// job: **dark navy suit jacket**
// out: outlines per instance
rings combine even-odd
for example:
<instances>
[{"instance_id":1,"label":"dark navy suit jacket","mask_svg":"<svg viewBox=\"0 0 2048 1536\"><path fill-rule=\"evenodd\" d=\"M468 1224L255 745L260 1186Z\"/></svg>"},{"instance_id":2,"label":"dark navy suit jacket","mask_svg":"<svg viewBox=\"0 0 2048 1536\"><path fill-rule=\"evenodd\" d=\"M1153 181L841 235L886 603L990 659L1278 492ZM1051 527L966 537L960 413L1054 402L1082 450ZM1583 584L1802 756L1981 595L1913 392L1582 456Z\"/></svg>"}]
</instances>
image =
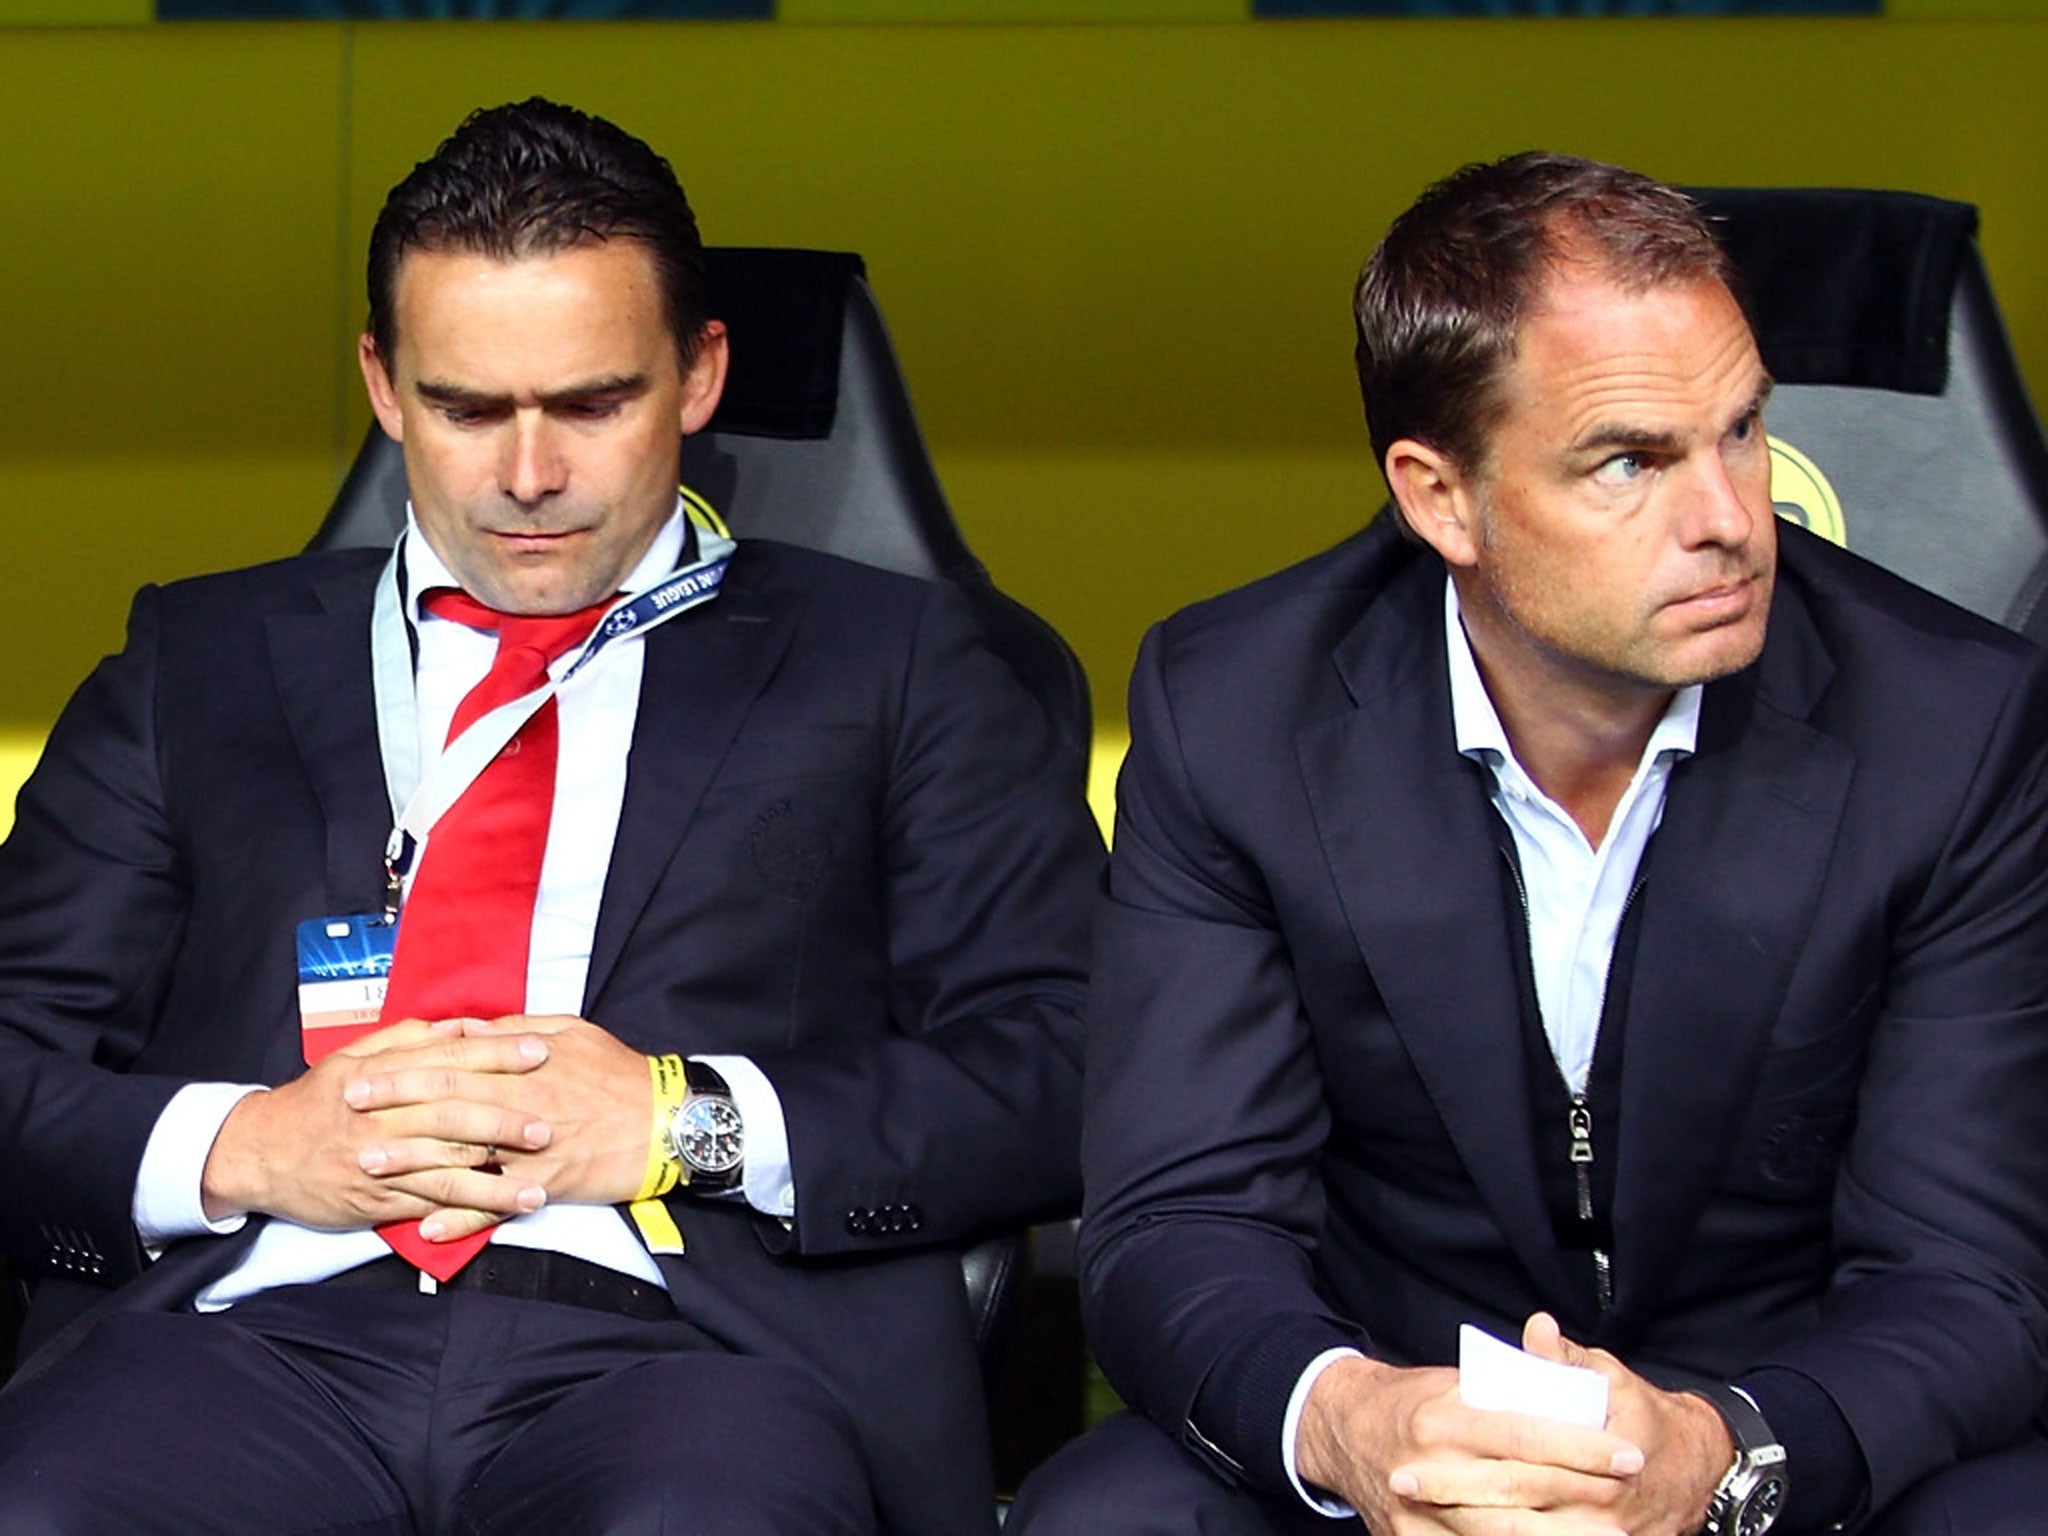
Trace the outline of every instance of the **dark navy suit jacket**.
<instances>
[{"instance_id":1,"label":"dark navy suit jacket","mask_svg":"<svg viewBox=\"0 0 2048 1536\"><path fill-rule=\"evenodd\" d=\"M1077 1197L1078 1012L1100 842L1043 712L978 636L957 592L805 551L743 542L717 600L650 632L624 805L594 941L584 1013L637 1049L748 1054L765 1069L786 1109L799 1206L793 1230L727 1202L675 1201L689 1254L662 1267L685 1315L732 1350L787 1357L824 1377L862 1428L887 1528L943 1536L987 1523L988 1478L981 1393L954 1244L1071 1209ZM369 662L369 608L382 554L344 551L146 590L136 600L126 650L102 664L66 709L27 788L0 864L0 1241L16 1270L41 1278L28 1325L32 1346L89 1305L177 1307L238 1258L247 1238L186 1241L148 1265L129 1220L135 1174L155 1117L188 1080L283 1081L300 1070L292 928L303 918L376 909L391 813L377 751Z\"/></svg>"},{"instance_id":2,"label":"dark navy suit jacket","mask_svg":"<svg viewBox=\"0 0 2048 1536\"><path fill-rule=\"evenodd\" d=\"M1279 1488L1281 1413L1301 1370L1323 1348L1351 1343L1398 1363L1453 1363L1463 1320L1511 1338L1538 1307L1658 1381L1747 1379L1825 1393L1861 1449L1878 1504L1933 1467L2015 1440L2043 1399L2048 1373L2048 683L2032 647L1790 527L1761 660L1705 690L1697 754L1677 765L1642 875L1613 1146L1614 1305L1605 1314L1559 1239L1536 1167L1567 1138L1535 1124L1502 859L1483 769L1455 751L1444 653L1443 566L1382 521L1331 553L1170 619L1146 640L1132 689L1133 732L1095 958L1085 1116L1084 1290L1092 1338L1117 1389L1214 1463Z\"/></svg>"}]
</instances>

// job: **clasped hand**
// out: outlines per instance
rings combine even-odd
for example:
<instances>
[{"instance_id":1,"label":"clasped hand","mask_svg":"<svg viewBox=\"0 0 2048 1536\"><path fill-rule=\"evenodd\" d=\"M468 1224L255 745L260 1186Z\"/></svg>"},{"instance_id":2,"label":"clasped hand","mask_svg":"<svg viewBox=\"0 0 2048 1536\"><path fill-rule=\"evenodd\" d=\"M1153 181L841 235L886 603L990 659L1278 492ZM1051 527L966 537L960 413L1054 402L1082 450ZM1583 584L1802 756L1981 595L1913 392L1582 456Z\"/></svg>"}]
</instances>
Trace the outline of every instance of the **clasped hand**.
<instances>
[{"instance_id":1,"label":"clasped hand","mask_svg":"<svg viewBox=\"0 0 2048 1536\"><path fill-rule=\"evenodd\" d=\"M1550 1315L1537 1312L1525 1323L1523 1347L1538 1356L1599 1371L1610 1383L1606 1427L1594 1429L1523 1414L1477 1410L1462 1404L1455 1368L1400 1368L1369 1360L1340 1360L1319 1377L1310 1392L1297 1440L1297 1465L1303 1479L1348 1501L1376 1536L1453 1532L1473 1536L1684 1536L1699 1531L1711 1493L1733 1458L1733 1447L1717 1412L1700 1397L1657 1389L1606 1351L1584 1348L1566 1339Z\"/></svg>"},{"instance_id":2,"label":"clasped hand","mask_svg":"<svg viewBox=\"0 0 2048 1536\"><path fill-rule=\"evenodd\" d=\"M604 1204L631 1199L645 1172L653 1093L645 1058L596 1025L576 1017L515 1015L492 1020L405 1021L386 1027L326 1057L288 1084L243 1098L225 1120L206 1162L202 1188L209 1217L259 1211L320 1229L346 1230L417 1218L432 1241L459 1238L552 1201Z\"/></svg>"}]
</instances>

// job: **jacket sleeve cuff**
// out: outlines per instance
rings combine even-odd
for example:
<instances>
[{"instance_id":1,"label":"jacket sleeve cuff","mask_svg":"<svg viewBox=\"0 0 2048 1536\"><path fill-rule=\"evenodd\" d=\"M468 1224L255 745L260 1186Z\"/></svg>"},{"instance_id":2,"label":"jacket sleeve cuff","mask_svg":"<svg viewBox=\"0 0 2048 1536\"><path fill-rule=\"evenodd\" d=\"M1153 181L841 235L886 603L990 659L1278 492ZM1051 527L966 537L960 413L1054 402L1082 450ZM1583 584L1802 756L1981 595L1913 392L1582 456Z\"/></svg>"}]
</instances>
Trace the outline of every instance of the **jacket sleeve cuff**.
<instances>
[{"instance_id":1,"label":"jacket sleeve cuff","mask_svg":"<svg viewBox=\"0 0 2048 1536\"><path fill-rule=\"evenodd\" d=\"M1283 1466L1291 1487L1300 1500L1315 1512L1332 1520L1354 1517L1358 1511L1342 1500L1313 1490L1301 1479L1296 1454L1299 1425L1311 1392L1325 1370L1343 1359L1362 1358L1361 1352L1353 1348L1333 1348L1324 1352L1311 1361L1291 1394L1282 1428L1281 1451Z\"/></svg>"},{"instance_id":2,"label":"jacket sleeve cuff","mask_svg":"<svg viewBox=\"0 0 2048 1536\"><path fill-rule=\"evenodd\" d=\"M1786 1453L1790 1490L1781 1523L1789 1531L1820 1530L1860 1514L1869 1497L1870 1480L1863 1454L1846 1420L1830 1396L1806 1375L1785 1367L1762 1367L1739 1378L1733 1383L1751 1397Z\"/></svg>"},{"instance_id":3,"label":"jacket sleeve cuff","mask_svg":"<svg viewBox=\"0 0 2048 1536\"><path fill-rule=\"evenodd\" d=\"M1216 1362L1201 1385L1179 1436L1186 1447L1225 1481L1234 1484L1250 1483L1273 1493L1296 1498L1283 1445L1290 1404L1306 1370L1321 1356L1332 1350L1357 1349L1363 1344L1359 1334L1330 1317L1298 1314L1283 1317Z\"/></svg>"}]
</instances>

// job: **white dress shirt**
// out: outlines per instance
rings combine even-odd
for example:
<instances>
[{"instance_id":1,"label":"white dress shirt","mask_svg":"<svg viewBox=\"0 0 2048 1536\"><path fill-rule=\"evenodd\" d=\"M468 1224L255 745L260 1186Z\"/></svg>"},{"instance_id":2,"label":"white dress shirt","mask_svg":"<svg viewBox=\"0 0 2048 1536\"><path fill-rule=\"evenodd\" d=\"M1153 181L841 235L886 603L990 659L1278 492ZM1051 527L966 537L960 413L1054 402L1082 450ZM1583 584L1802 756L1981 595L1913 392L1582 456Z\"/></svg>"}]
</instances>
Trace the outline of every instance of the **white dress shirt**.
<instances>
[{"instance_id":1,"label":"white dress shirt","mask_svg":"<svg viewBox=\"0 0 2048 1536\"><path fill-rule=\"evenodd\" d=\"M1540 788L1515 756L1465 634L1456 589L1446 577L1444 614L1454 735L1458 752L1488 766L1490 795L1514 839L1527 906L1528 937L1540 1017L1561 1073L1573 1093L1583 1092L1590 1069L1613 950L1643 852L1661 819L1671 766L1695 750L1702 692L1699 684L1678 689L1653 731L1599 846L1592 845L1574 819ZM1300 1479L1293 1451L1301 1415L1314 1382L1328 1366L1359 1352L1337 1348L1313 1359L1296 1384L1283 1424L1283 1459L1291 1483L1309 1506L1336 1519L1355 1514L1348 1504L1315 1496Z\"/></svg>"},{"instance_id":2,"label":"white dress shirt","mask_svg":"<svg viewBox=\"0 0 2048 1536\"><path fill-rule=\"evenodd\" d=\"M637 715L644 653L638 641L609 644L556 695L560 724L556 792L536 903L525 1010L533 1015L580 1013L598 911L624 796L628 752ZM138 1233L152 1249L178 1237L232 1233L247 1219L240 1214L210 1223L202 1210L200 1183L206 1157L230 1108L257 1085L202 1083L181 1089L160 1116L145 1151L132 1207ZM461 698L486 674L496 653L495 636L422 612L419 597L432 588L459 585L409 517L404 547L406 619L417 638L416 709L419 742L442 743ZM199 1295L200 1310L216 1310L274 1286L315 1282L390 1252L375 1231L323 1232L274 1218L263 1228L242 1264ZM659 1284L662 1278L644 1246L614 1207L560 1203L497 1225L493 1242L559 1251ZM766 1214L789 1218L795 1198L780 1101L763 1073L746 1057L702 1057L730 1086L748 1134L743 1198ZM654 586L676 567L686 542L680 506L623 584L628 594ZM552 669L558 676L571 662L565 657Z\"/></svg>"}]
</instances>

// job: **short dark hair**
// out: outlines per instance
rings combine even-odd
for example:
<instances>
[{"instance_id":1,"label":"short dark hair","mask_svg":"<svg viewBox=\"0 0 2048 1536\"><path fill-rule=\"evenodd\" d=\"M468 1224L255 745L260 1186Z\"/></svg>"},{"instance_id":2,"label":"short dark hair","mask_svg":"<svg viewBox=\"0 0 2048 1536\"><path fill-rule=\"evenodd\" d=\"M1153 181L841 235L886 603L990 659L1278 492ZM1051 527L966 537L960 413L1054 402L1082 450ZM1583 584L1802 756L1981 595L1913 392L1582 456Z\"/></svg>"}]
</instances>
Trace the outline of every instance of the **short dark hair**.
<instances>
[{"instance_id":1,"label":"short dark hair","mask_svg":"<svg viewBox=\"0 0 2048 1536\"><path fill-rule=\"evenodd\" d=\"M469 252L506 260L554 253L594 242L626 238L644 244L652 259L679 359L686 368L692 362L707 313L702 246L694 214L670 164L641 140L599 117L534 96L520 103L478 110L391 191L374 227L368 258L369 333L387 369L396 365L395 285L401 260L408 250Z\"/></svg>"},{"instance_id":2,"label":"short dark hair","mask_svg":"<svg viewBox=\"0 0 2048 1536\"><path fill-rule=\"evenodd\" d=\"M1560 260L1587 260L1623 287L1637 292L1670 283L1719 281L1743 304L1739 275L1696 205L1683 194L1636 172L1556 153L1526 152L1494 162L1470 164L1432 186L1394 222L1366 263L1355 290L1356 363L1372 446L1383 467L1389 446L1404 438L1428 444L1473 474L1486 467L1490 434L1503 412L1502 380L1513 359L1519 326L1541 295L1548 272Z\"/></svg>"}]
</instances>

